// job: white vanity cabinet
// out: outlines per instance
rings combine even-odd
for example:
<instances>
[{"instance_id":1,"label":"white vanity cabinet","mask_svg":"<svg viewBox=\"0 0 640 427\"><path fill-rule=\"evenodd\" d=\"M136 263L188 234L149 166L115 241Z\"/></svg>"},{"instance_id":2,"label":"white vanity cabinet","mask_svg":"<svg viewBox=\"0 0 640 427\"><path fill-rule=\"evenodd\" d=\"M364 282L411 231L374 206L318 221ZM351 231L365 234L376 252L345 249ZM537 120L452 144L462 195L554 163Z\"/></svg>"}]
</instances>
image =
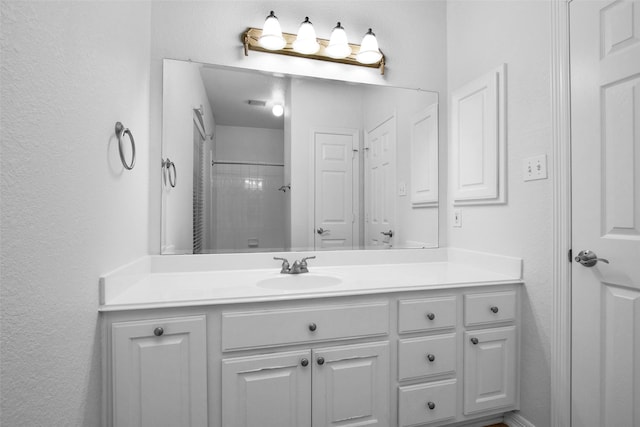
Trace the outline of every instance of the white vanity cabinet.
<instances>
[{"instance_id":1,"label":"white vanity cabinet","mask_svg":"<svg viewBox=\"0 0 640 427\"><path fill-rule=\"evenodd\" d=\"M206 324L204 316L188 316L190 317L161 318L139 321L118 322L111 324L111 370L113 389L113 425L119 427L146 426L165 427L186 426L190 427L207 426L207 353Z\"/></svg>"},{"instance_id":2,"label":"white vanity cabinet","mask_svg":"<svg viewBox=\"0 0 640 427\"><path fill-rule=\"evenodd\" d=\"M437 422L454 421L457 413L457 381L456 374L458 370L457 348L458 344L456 328L458 321L458 295L446 295L437 297L402 299L398 302L398 330L400 337L409 333L420 333L416 338L400 338L398 346L398 379L401 384L398 388L398 424L402 427L425 425ZM412 385L401 385L410 380L419 380L422 382Z\"/></svg>"},{"instance_id":3,"label":"white vanity cabinet","mask_svg":"<svg viewBox=\"0 0 640 427\"><path fill-rule=\"evenodd\" d=\"M467 415L491 409L514 406L517 402L519 345L516 326L517 298L515 289L498 292L470 293L464 295L464 310L466 330L464 334L464 371L465 375L464 392L464 411Z\"/></svg>"},{"instance_id":4,"label":"white vanity cabinet","mask_svg":"<svg viewBox=\"0 0 640 427\"><path fill-rule=\"evenodd\" d=\"M379 341L379 337L389 335L389 303L384 301L360 304L330 304L318 306L299 306L287 308L268 308L251 311L229 311L222 314L222 348L224 352L222 363L222 425L226 427L255 427L262 426L303 427L356 426L367 425L385 427L389 425L389 340ZM265 353L266 349L281 346L292 347L296 350ZM366 339L361 343L335 345L335 340ZM247 348L252 349L251 355L235 357L232 353Z\"/></svg>"},{"instance_id":5,"label":"white vanity cabinet","mask_svg":"<svg viewBox=\"0 0 640 427\"><path fill-rule=\"evenodd\" d=\"M102 313L105 336L105 426L310 427L353 427L357 426L404 427L463 425L470 423L479 426L500 422L503 412L519 409L519 372L520 284L500 283L383 292L369 294L225 303L194 306L116 309Z\"/></svg>"},{"instance_id":6,"label":"white vanity cabinet","mask_svg":"<svg viewBox=\"0 0 640 427\"><path fill-rule=\"evenodd\" d=\"M297 427L354 426L367 425L388 426L389 410L388 386L389 380L389 342L372 343L321 348L316 349L224 359L222 363L222 425L230 427L274 426L283 427Z\"/></svg>"}]
</instances>

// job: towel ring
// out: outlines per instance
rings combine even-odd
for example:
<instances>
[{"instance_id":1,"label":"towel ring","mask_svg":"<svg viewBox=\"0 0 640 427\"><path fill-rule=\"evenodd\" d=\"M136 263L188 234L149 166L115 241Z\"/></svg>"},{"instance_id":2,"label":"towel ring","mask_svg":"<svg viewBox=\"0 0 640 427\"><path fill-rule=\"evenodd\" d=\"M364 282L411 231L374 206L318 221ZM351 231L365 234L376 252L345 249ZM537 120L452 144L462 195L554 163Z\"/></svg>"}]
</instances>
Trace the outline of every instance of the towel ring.
<instances>
[{"instance_id":1,"label":"towel ring","mask_svg":"<svg viewBox=\"0 0 640 427\"><path fill-rule=\"evenodd\" d=\"M116 122L115 127L115 132L118 139L119 147L119 152L122 163L126 170L130 170L134 168L136 157L136 148L134 138L131 132L128 128L125 128L121 122ZM124 154L123 147L123 139L125 134L128 134L131 146L132 154L131 163L127 164Z\"/></svg>"},{"instance_id":2,"label":"towel ring","mask_svg":"<svg viewBox=\"0 0 640 427\"><path fill-rule=\"evenodd\" d=\"M166 160L163 160L163 168L166 168L166 172L168 177L169 185L173 188L175 188L177 181L177 173L175 165L175 163L171 161L168 157ZM172 180L171 168L173 171L173 178Z\"/></svg>"}]
</instances>

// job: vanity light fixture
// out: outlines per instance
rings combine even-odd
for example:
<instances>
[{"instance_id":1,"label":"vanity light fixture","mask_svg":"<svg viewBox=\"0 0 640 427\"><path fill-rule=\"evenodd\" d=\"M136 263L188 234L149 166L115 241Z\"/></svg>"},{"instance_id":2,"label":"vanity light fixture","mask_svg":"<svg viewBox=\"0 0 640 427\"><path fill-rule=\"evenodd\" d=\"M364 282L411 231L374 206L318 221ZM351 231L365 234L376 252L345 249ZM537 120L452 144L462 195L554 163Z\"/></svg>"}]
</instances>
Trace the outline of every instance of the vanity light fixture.
<instances>
[{"instance_id":1,"label":"vanity light fixture","mask_svg":"<svg viewBox=\"0 0 640 427\"><path fill-rule=\"evenodd\" d=\"M376 37L371 28L366 32L361 45L352 44L348 43L346 32L339 21L333 30L329 40L316 38L316 34L313 26L307 16L301 24L297 34L282 33L279 22L272 10L264 23L264 29L248 28L242 35L245 57L249 50L334 62L380 69L380 73L384 75L386 60L384 54L380 51Z\"/></svg>"},{"instance_id":2,"label":"vanity light fixture","mask_svg":"<svg viewBox=\"0 0 640 427\"><path fill-rule=\"evenodd\" d=\"M314 28L308 17L305 17L305 19L301 24L298 31L296 39L293 43L293 49L297 52L303 54L313 54L317 52L320 48L318 41L317 43L316 33Z\"/></svg>"},{"instance_id":3,"label":"vanity light fixture","mask_svg":"<svg viewBox=\"0 0 640 427\"><path fill-rule=\"evenodd\" d=\"M265 49L270 50L278 50L284 48L286 44L286 42L282 34L281 27L278 20L273 11L267 16L261 35L258 40L259 44Z\"/></svg>"}]
</instances>

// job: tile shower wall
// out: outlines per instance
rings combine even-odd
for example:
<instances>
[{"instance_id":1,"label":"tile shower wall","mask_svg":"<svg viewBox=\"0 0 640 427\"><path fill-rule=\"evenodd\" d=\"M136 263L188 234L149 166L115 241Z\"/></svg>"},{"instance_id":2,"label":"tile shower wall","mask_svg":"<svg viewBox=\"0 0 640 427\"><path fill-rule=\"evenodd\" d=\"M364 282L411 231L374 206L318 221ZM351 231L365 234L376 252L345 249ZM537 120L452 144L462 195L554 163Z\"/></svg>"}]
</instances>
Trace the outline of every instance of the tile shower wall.
<instances>
[{"instance_id":1,"label":"tile shower wall","mask_svg":"<svg viewBox=\"0 0 640 427\"><path fill-rule=\"evenodd\" d=\"M284 168L280 166L236 165L219 164L214 166L213 181L216 196L217 218L214 229L216 252L247 252L284 250L285 245L285 198L289 195L278 189L283 185Z\"/></svg>"}]
</instances>

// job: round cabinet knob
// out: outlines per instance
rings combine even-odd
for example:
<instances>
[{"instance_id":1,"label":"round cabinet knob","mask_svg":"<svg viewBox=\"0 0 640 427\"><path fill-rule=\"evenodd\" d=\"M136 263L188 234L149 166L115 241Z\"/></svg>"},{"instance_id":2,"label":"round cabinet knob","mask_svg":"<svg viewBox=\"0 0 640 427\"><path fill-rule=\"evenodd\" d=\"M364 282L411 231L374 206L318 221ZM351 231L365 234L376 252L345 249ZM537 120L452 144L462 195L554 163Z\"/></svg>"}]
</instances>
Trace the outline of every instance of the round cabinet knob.
<instances>
[{"instance_id":1,"label":"round cabinet knob","mask_svg":"<svg viewBox=\"0 0 640 427\"><path fill-rule=\"evenodd\" d=\"M325 363L325 359L322 357L318 357L317 362L318 365L323 365Z\"/></svg>"},{"instance_id":2,"label":"round cabinet knob","mask_svg":"<svg viewBox=\"0 0 640 427\"><path fill-rule=\"evenodd\" d=\"M317 327L318 326L314 323L310 323L308 329L312 332L316 331Z\"/></svg>"},{"instance_id":3,"label":"round cabinet knob","mask_svg":"<svg viewBox=\"0 0 640 427\"><path fill-rule=\"evenodd\" d=\"M430 362L434 362L435 360L435 355L431 354L427 354L427 356L426 356L428 361Z\"/></svg>"},{"instance_id":4,"label":"round cabinet knob","mask_svg":"<svg viewBox=\"0 0 640 427\"><path fill-rule=\"evenodd\" d=\"M309 362L308 359L304 358L301 361L301 365L304 367L308 366Z\"/></svg>"},{"instance_id":5,"label":"round cabinet knob","mask_svg":"<svg viewBox=\"0 0 640 427\"><path fill-rule=\"evenodd\" d=\"M164 332L164 329L161 327L156 327L153 332L155 336L162 336Z\"/></svg>"},{"instance_id":6,"label":"round cabinet knob","mask_svg":"<svg viewBox=\"0 0 640 427\"><path fill-rule=\"evenodd\" d=\"M470 339L470 340L473 345L477 345L479 342L480 341L476 338L474 337Z\"/></svg>"},{"instance_id":7,"label":"round cabinet knob","mask_svg":"<svg viewBox=\"0 0 640 427\"><path fill-rule=\"evenodd\" d=\"M432 320L436 319L435 318L435 314L433 313L427 313L426 315L427 319Z\"/></svg>"},{"instance_id":8,"label":"round cabinet knob","mask_svg":"<svg viewBox=\"0 0 640 427\"><path fill-rule=\"evenodd\" d=\"M497 306L491 306L490 309L494 314L497 313L498 313L499 309Z\"/></svg>"},{"instance_id":9,"label":"round cabinet knob","mask_svg":"<svg viewBox=\"0 0 640 427\"><path fill-rule=\"evenodd\" d=\"M434 410L436 406L434 402L429 401L427 404L427 406L429 409L430 410Z\"/></svg>"}]
</instances>

